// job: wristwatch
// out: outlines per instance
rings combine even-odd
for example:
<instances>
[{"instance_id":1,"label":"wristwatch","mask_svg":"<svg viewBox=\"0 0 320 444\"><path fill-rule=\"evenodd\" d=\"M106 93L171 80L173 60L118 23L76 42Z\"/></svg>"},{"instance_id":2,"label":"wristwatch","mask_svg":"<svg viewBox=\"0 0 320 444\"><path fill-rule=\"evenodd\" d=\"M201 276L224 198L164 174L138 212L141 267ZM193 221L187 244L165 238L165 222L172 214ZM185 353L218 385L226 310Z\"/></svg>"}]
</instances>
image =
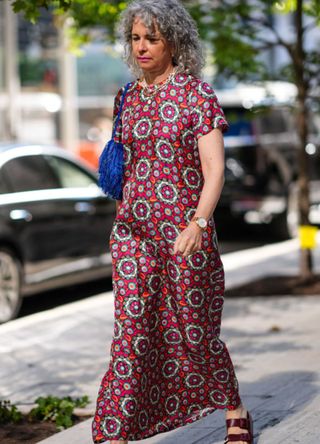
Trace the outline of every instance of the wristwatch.
<instances>
[{"instance_id":1,"label":"wristwatch","mask_svg":"<svg viewBox=\"0 0 320 444\"><path fill-rule=\"evenodd\" d=\"M199 226L197 227L202 228L200 229L205 230L207 227L208 223L206 218L202 217L195 216L190 220L194 222Z\"/></svg>"}]
</instances>

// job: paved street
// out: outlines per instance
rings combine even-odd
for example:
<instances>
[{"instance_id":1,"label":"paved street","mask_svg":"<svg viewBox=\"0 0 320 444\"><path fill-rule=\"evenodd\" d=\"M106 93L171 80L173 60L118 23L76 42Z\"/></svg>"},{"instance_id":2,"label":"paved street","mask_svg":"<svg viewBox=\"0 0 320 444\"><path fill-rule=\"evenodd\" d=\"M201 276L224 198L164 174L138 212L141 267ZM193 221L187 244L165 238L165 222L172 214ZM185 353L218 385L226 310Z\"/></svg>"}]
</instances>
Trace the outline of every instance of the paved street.
<instances>
[{"instance_id":1,"label":"paved street","mask_svg":"<svg viewBox=\"0 0 320 444\"><path fill-rule=\"evenodd\" d=\"M318 444L318 424L320 417L320 354L319 333L320 297L278 297L264 298L249 294L250 298L226 299L222 336L227 343L236 367L243 398L255 417L257 440L259 444L297 443ZM0 385L1 397L17 403L31 403L37 396L47 394L80 396L87 393L92 401L89 408L93 409L97 388L107 364L113 325L113 298L110 292L95 297L20 319L0 327ZM298 247L296 241L287 241L282 243L241 252L223 255L228 287L266 275L298 273ZM222 442L224 434L223 413L218 412L188 426L142 441L148 444L158 443L169 444L217 444ZM90 420L81 425L43 441L47 444L90 444ZM316 271L320 273L320 254L318 246L316 253Z\"/></svg>"}]
</instances>

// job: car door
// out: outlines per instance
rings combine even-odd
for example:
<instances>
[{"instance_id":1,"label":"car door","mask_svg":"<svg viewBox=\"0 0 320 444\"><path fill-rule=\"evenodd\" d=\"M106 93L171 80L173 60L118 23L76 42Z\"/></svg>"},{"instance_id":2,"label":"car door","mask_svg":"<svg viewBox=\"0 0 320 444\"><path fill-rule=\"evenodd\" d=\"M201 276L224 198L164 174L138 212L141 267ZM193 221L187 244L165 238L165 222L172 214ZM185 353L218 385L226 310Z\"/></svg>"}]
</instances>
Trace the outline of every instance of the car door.
<instances>
[{"instance_id":1,"label":"car door","mask_svg":"<svg viewBox=\"0 0 320 444\"><path fill-rule=\"evenodd\" d=\"M97 186L95 177L87 172L79 166L57 156L43 155L26 155L12 159L2 166L2 173L9 186L11 191L8 202L8 217L13 230L16 234L23 256L26 286L35 287L43 282L53 280L69 274L79 274L88 269L100 265L99 259L104 253L104 262L111 262L107 252L107 239L111 229L114 213L114 204L109 200L103 197Z\"/></svg>"},{"instance_id":2,"label":"car door","mask_svg":"<svg viewBox=\"0 0 320 444\"><path fill-rule=\"evenodd\" d=\"M1 171L3 179L8 185L9 192L0 196L5 204L6 217L8 228L15 238L15 242L18 246L22 256L25 272L26 281L33 276L35 280L41 281L47 278L47 273L52 267L67 261L65 250L65 234L70 230L57 210L58 206L54 196L59 187L59 182L50 169L43 158L39 155L21 155L10 159L2 166Z\"/></svg>"},{"instance_id":3,"label":"car door","mask_svg":"<svg viewBox=\"0 0 320 444\"><path fill-rule=\"evenodd\" d=\"M115 205L113 201L105 197L97 185L97 179L94 174L79 163L73 162L70 159L52 155L47 155L44 157L58 178L63 195L61 202L69 218L74 218L74 225L75 229L72 235L72 255L88 259L88 266L93 267L98 264L102 256L107 263L111 262L109 251L109 239L115 215Z\"/></svg>"}]
</instances>

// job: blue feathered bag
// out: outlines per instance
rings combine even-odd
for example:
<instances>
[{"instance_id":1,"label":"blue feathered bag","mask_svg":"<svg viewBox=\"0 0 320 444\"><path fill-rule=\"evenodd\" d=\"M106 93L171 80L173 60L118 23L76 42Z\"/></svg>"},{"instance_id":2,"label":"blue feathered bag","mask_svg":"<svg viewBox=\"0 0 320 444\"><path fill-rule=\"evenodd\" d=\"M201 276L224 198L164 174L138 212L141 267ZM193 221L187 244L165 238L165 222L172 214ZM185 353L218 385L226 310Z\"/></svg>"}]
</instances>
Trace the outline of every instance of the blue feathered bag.
<instances>
[{"instance_id":1,"label":"blue feathered bag","mask_svg":"<svg viewBox=\"0 0 320 444\"><path fill-rule=\"evenodd\" d=\"M100 187L107 196L113 199L122 200L122 186L124 171L124 151L123 144L115 141L115 136L121 115L125 97L125 96L131 83L128 83L123 91L120 105L116 120L114 124L112 135L112 139L107 142L99 158L98 179L98 183Z\"/></svg>"}]
</instances>

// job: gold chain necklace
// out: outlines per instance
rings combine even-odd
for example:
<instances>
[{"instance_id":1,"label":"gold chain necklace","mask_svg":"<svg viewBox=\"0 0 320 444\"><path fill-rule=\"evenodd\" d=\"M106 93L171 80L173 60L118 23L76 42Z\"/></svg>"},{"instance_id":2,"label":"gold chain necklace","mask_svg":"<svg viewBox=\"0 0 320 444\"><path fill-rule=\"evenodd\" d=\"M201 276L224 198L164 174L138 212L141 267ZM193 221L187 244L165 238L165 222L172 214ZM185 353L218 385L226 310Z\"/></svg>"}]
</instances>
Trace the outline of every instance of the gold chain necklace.
<instances>
[{"instance_id":1,"label":"gold chain necklace","mask_svg":"<svg viewBox=\"0 0 320 444\"><path fill-rule=\"evenodd\" d=\"M144 78L143 81L145 84L145 86L142 86L143 94L149 99L153 97L162 89L169 84L176 72L176 68L174 68L165 80L157 84L152 85L148 85L145 80Z\"/></svg>"}]
</instances>

